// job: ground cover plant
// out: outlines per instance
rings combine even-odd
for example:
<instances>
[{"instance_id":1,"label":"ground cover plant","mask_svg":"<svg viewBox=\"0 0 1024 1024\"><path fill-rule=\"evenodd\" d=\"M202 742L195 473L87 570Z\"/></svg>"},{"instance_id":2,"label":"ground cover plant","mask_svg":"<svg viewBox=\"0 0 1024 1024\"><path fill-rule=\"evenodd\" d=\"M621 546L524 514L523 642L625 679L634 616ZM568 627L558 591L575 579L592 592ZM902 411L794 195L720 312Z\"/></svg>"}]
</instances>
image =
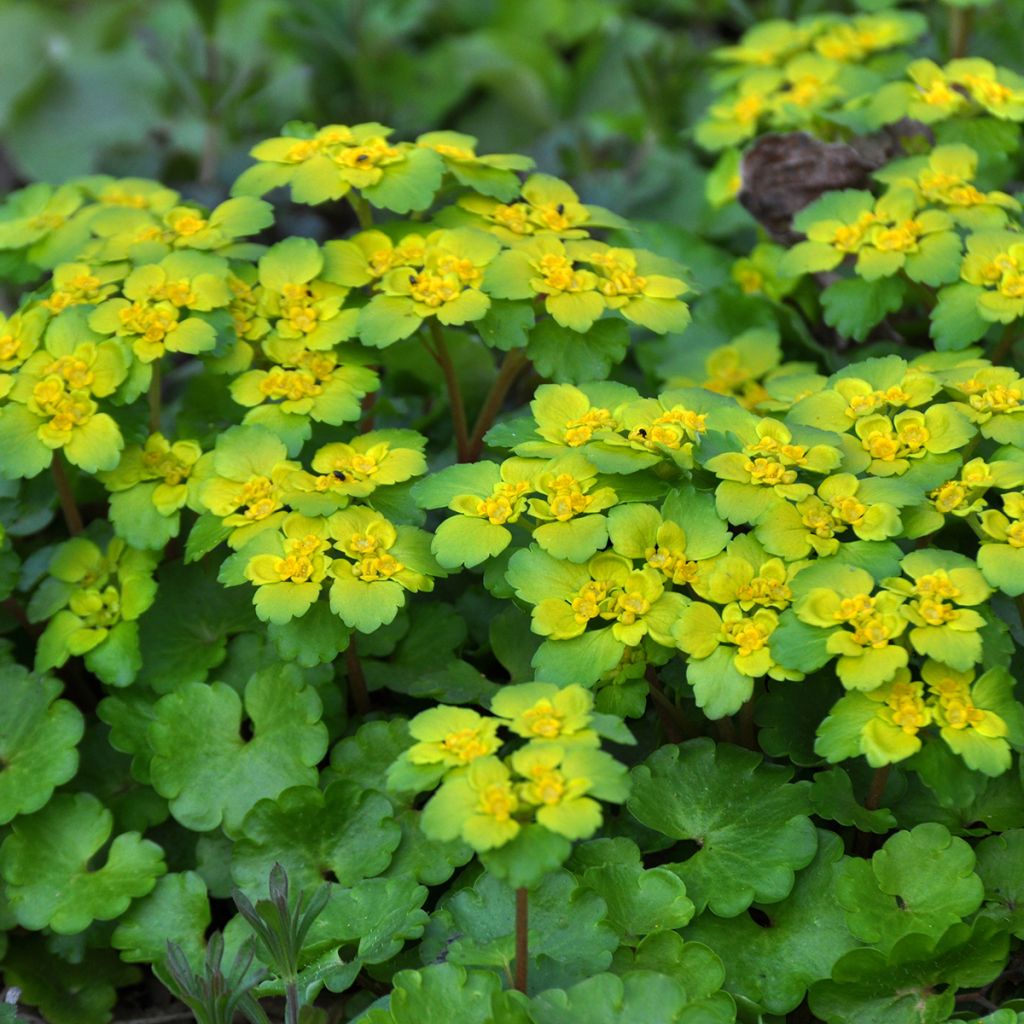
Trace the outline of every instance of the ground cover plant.
<instances>
[{"instance_id":1,"label":"ground cover plant","mask_svg":"<svg viewBox=\"0 0 1024 1024\"><path fill-rule=\"evenodd\" d=\"M227 197L204 206L154 179L96 174L14 191L0 208L0 269L15 301L0 330L0 585L8 624L0 648L0 949L8 1018L98 1024L152 1005L186 1006L198 1021L552 1024L556 1022L1018 1022L1024 1013L1024 707L1018 682L1024 611L1024 381L1014 363L1024 315L1024 235L1018 198L1024 77L969 52L971 16L957 6L942 15L948 47L913 9L765 20L720 49L693 135L706 156L707 238L644 219L632 222L520 153L490 152L465 132L295 121L256 145Z\"/></svg>"}]
</instances>

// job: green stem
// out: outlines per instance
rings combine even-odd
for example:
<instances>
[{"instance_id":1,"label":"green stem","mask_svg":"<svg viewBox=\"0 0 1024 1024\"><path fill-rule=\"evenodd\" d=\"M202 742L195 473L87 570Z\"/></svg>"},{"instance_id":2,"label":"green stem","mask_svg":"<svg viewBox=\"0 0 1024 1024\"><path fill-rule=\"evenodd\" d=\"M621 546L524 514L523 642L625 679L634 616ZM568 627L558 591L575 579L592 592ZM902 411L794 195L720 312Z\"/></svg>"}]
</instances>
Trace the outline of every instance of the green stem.
<instances>
[{"instance_id":1,"label":"green stem","mask_svg":"<svg viewBox=\"0 0 1024 1024\"><path fill-rule=\"evenodd\" d=\"M348 647L345 652L349 694L351 702L357 712L362 715L368 714L372 710L365 677L357 651L354 633L349 639Z\"/></svg>"},{"instance_id":2,"label":"green stem","mask_svg":"<svg viewBox=\"0 0 1024 1024\"><path fill-rule=\"evenodd\" d=\"M474 462L479 459L483 446L485 435L492 425L500 412L505 399L520 372L529 363L525 351L519 348L509 350L503 359L498 375L487 396L475 422L468 444L468 461Z\"/></svg>"},{"instance_id":3,"label":"green stem","mask_svg":"<svg viewBox=\"0 0 1024 1024\"><path fill-rule=\"evenodd\" d=\"M685 724L682 720L679 710L662 689L658 680L654 666L648 665L645 674L651 696L656 703L660 721L666 737L670 743L677 744L682 743L685 737Z\"/></svg>"},{"instance_id":4,"label":"green stem","mask_svg":"<svg viewBox=\"0 0 1024 1024\"><path fill-rule=\"evenodd\" d=\"M989 358L994 365L998 365L1005 361L1007 357L1011 355L1016 341L1016 333L1014 329L1015 325L1011 323L1007 325L993 351Z\"/></svg>"},{"instance_id":5,"label":"green stem","mask_svg":"<svg viewBox=\"0 0 1024 1024\"><path fill-rule=\"evenodd\" d=\"M148 390L149 428L151 433L159 433L161 421L162 387L160 361L155 361L151 366L151 378Z\"/></svg>"},{"instance_id":6,"label":"green stem","mask_svg":"<svg viewBox=\"0 0 1024 1024\"><path fill-rule=\"evenodd\" d=\"M456 445L457 459L460 463L471 462L469 434L466 413L458 377L444 338L442 327L435 318L431 317L428 322L434 349L427 348L432 352L440 367L444 378L449 401L452 422Z\"/></svg>"},{"instance_id":7,"label":"green stem","mask_svg":"<svg viewBox=\"0 0 1024 1024\"><path fill-rule=\"evenodd\" d=\"M204 39L204 77L206 88L206 107L204 119L203 142L197 183L204 186L211 186L216 182L221 142L221 122L218 109L219 105L220 54L211 30Z\"/></svg>"},{"instance_id":8,"label":"green stem","mask_svg":"<svg viewBox=\"0 0 1024 1024\"><path fill-rule=\"evenodd\" d=\"M291 980L286 984L285 995L286 1000L285 1019L285 1024L299 1024L301 1007L298 992L298 987L295 980Z\"/></svg>"},{"instance_id":9,"label":"green stem","mask_svg":"<svg viewBox=\"0 0 1024 1024\"><path fill-rule=\"evenodd\" d=\"M739 713L739 739L742 746L754 751L758 750L756 736L754 715L756 700L756 692L742 706Z\"/></svg>"},{"instance_id":10,"label":"green stem","mask_svg":"<svg viewBox=\"0 0 1024 1024\"><path fill-rule=\"evenodd\" d=\"M950 9L949 32L949 40L950 58L955 59L965 57L968 51L974 15L974 7L954 7Z\"/></svg>"},{"instance_id":11,"label":"green stem","mask_svg":"<svg viewBox=\"0 0 1024 1024\"><path fill-rule=\"evenodd\" d=\"M364 231L374 228L374 220L372 212L368 202L357 192L352 188L347 194L348 201L357 219L360 229Z\"/></svg>"},{"instance_id":12,"label":"green stem","mask_svg":"<svg viewBox=\"0 0 1024 1024\"><path fill-rule=\"evenodd\" d=\"M865 807L869 810L876 810L880 805L889 776L892 765L884 765L875 770L865 802Z\"/></svg>"},{"instance_id":13,"label":"green stem","mask_svg":"<svg viewBox=\"0 0 1024 1024\"><path fill-rule=\"evenodd\" d=\"M1024 627L1024 595L1018 595L1015 599L1015 604L1022 627Z\"/></svg>"},{"instance_id":14,"label":"green stem","mask_svg":"<svg viewBox=\"0 0 1024 1024\"><path fill-rule=\"evenodd\" d=\"M77 505L66 471L66 465L62 451L58 449L54 454L51 464L51 468L60 504L68 531L73 537L82 533L84 529L82 517Z\"/></svg>"},{"instance_id":15,"label":"green stem","mask_svg":"<svg viewBox=\"0 0 1024 1024\"><path fill-rule=\"evenodd\" d=\"M528 990L528 890L524 888L517 888L515 897L515 989L525 994Z\"/></svg>"}]
</instances>

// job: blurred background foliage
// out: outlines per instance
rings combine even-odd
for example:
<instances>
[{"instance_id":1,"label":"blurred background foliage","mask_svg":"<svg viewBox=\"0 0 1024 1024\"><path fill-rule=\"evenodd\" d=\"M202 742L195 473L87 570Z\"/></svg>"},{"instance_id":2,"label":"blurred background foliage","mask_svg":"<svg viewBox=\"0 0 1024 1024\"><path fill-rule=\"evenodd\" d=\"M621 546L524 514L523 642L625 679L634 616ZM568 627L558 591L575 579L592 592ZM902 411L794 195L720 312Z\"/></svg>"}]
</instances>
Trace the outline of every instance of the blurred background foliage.
<instances>
[{"instance_id":1,"label":"blurred background foliage","mask_svg":"<svg viewBox=\"0 0 1024 1024\"><path fill-rule=\"evenodd\" d=\"M530 153L542 170L567 177L590 200L637 219L656 219L712 239L735 229L742 212L732 203L725 214L712 214L704 200L701 169L711 162L691 141L690 128L706 105L710 51L766 18L887 8L882 0L406 0L0 0L0 187L5 191L33 180L57 181L94 172L157 178L206 203L217 201L248 162L248 148L292 119L347 123L379 119L405 137L443 126L479 136L482 150ZM972 54L1016 66L1024 27L1024 3L1007 1L973 10ZM943 56L950 4L924 3L936 34L933 49Z\"/></svg>"}]
</instances>

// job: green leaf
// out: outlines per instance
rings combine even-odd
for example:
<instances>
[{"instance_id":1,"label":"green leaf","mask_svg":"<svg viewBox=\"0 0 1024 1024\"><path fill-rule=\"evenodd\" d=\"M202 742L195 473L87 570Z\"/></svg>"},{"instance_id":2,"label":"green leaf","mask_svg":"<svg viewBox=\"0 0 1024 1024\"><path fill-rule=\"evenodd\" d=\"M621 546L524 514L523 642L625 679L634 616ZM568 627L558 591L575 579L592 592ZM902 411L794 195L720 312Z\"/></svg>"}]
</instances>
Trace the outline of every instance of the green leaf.
<instances>
[{"instance_id":1,"label":"green leaf","mask_svg":"<svg viewBox=\"0 0 1024 1024\"><path fill-rule=\"evenodd\" d=\"M456 1020L461 1024L490 1024L493 1020L491 1013L492 999L501 989L500 978L491 972L474 971L468 972L454 963L432 964L419 970L404 970L395 974L389 1003L390 1019L396 1024L447 1024Z\"/></svg>"},{"instance_id":2,"label":"green leaf","mask_svg":"<svg viewBox=\"0 0 1024 1024\"><path fill-rule=\"evenodd\" d=\"M977 299L980 289L964 281L942 289L939 293L937 303L930 314L932 338L938 351L959 351L983 337L991 325L978 312Z\"/></svg>"},{"instance_id":3,"label":"green leaf","mask_svg":"<svg viewBox=\"0 0 1024 1024\"><path fill-rule=\"evenodd\" d=\"M388 721L369 721L361 725L356 733L341 740L332 748L330 766L325 773L325 783L333 779L342 779L358 784L364 788L386 793L386 771L393 761L413 743L408 731L408 722L401 718L394 718Z\"/></svg>"},{"instance_id":4,"label":"green leaf","mask_svg":"<svg viewBox=\"0 0 1024 1024\"><path fill-rule=\"evenodd\" d=\"M321 702L315 691L304 683L300 670L287 666L273 666L253 675L244 688L244 702L232 688L222 683L186 683L157 702L149 737L154 754L151 765L152 785L170 801L171 814L187 828L204 832L222 825L230 836L237 833L247 812L262 798L272 798L291 786L316 784L316 767L327 749L327 731L321 720ZM243 719L251 723L252 739L244 739L241 732Z\"/></svg>"},{"instance_id":5,"label":"green leaf","mask_svg":"<svg viewBox=\"0 0 1024 1024\"><path fill-rule=\"evenodd\" d=\"M402 214L426 209L430 206L442 180L444 165L440 155L428 148L416 148L408 151L404 160L384 167L382 176L376 184L361 189L363 196L376 207Z\"/></svg>"},{"instance_id":6,"label":"green leaf","mask_svg":"<svg viewBox=\"0 0 1024 1024\"><path fill-rule=\"evenodd\" d=\"M567 685L574 682L590 685L596 682L603 673L611 671L620 662L625 648L623 644L615 639L610 628L586 632L578 637L568 640L546 640L537 649L532 661L538 679Z\"/></svg>"},{"instance_id":7,"label":"green leaf","mask_svg":"<svg viewBox=\"0 0 1024 1024\"><path fill-rule=\"evenodd\" d=\"M537 1024L639 1024L668 1024L691 1019L686 1014L688 999L687 991L679 981L652 971L632 971L621 978L612 974L599 974L581 982L566 991L555 989L543 993L532 1001L530 1016ZM694 1020L704 1019L697 1015Z\"/></svg>"},{"instance_id":8,"label":"green leaf","mask_svg":"<svg viewBox=\"0 0 1024 1024\"><path fill-rule=\"evenodd\" d=\"M720 916L736 916L754 902L771 903L784 899L793 887L795 871L809 864L817 847L817 835L809 817L809 783L789 783L791 769L761 763L760 757L748 751L702 738L677 746L662 747L632 772L633 792L626 806L641 823L673 839L696 841L701 848L688 859L671 867L685 881L688 895L699 909L707 907Z\"/></svg>"},{"instance_id":9,"label":"green leaf","mask_svg":"<svg viewBox=\"0 0 1024 1024\"><path fill-rule=\"evenodd\" d=\"M849 860L841 868L837 888L837 900L845 911L848 927L861 939L888 953L900 939L913 934L937 941L949 927L974 913L983 902L984 884L974 871L975 857L971 848L964 840L951 836L948 830L938 823L929 822L891 836L870 861Z\"/></svg>"},{"instance_id":10,"label":"green leaf","mask_svg":"<svg viewBox=\"0 0 1024 1024\"><path fill-rule=\"evenodd\" d=\"M554 871L529 893L528 914L529 929L530 985L536 990L573 984L608 968L618 941L613 929L603 922L607 907L597 894L578 885L573 876L566 871ZM514 959L515 888L486 872L472 886L445 895L434 913L423 942L424 960L444 952L448 962L470 967L506 967Z\"/></svg>"},{"instance_id":11,"label":"green leaf","mask_svg":"<svg viewBox=\"0 0 1024 1024\"><path fill-rule=\"evenodd\" d=\"M161 963L165 961L168 941L173 941L181 948L194 968L199 968L205 948L205 934L211 920L206 884L194 871L164 875L149 895L134 903L120 920L111 938L111 944L126 962Z\"/></svg>"},{"instance_id":12,"label":"green leaf","mask_svg":"<svg viewBox=\"0 0 1024 1024\"><path fill-rule=\"evenodd\" d=\"M189 563L197 561L227 539L232 532L232 527L225 526L221 518L211 514L202 514L197 519L190 532L186 543L185 562Z\"/></svg>"},{"instance_id":13,"label":"green leaf","mask_svg":"<svg viewBox=\"0 0 1024 1024\"><path fill-rule=\"evenodd\" d=\"M449 880L456 869L470 861L473 856L473 849L460 840L442 842L426 837L419 826L419 812L408 810L397 815L396 819L401 829L401 840L394 852L386 876L398 878L408 877L427 885L439 885Z\"/></svg>"},{"instance_id":14,"label":"green leaf","mask_svg":"<svg viewBox=\"0 0 1024 1024\"><path fill-rule=\"evenodd\" d=\"M833 833L820 831L818 852L813 862L798 874L791 895L779 904L765 907L757 921L748 915L722 919L707 911L688 927L687 937L711 947L726 965L726 989L770 1013L784 1015L798 1007L811 983L829 977L836 960L859 944L848 929L835 898L836 868L843 859L843 842Z\"/></svg>"},{"instance_id":15,"label":"green leaf","mask_svg":"<svg viewBox=\"0 0 1024 1024\"><path fill-rule=\"evenodd\" d=\"M284 624L271 624L266 627L268 636L282 661L295 663L305 668L333 662L348 646L351 633L338 616L334 614L326 602L318 601L312 605L307 613Z\"/></svg>"},{"instance_id":16,"label":"green leaf","mask_svg":"<svg viewBox=\"0 0 1024 1024\"><path fill-rule=\"evenodd\" d=\"M56 787L70 780L78 769L78 753L76 749L84 730L84 717L71 702L57 699L62 690L61 683L49 676L33 676L18 664L0 665L0 685L4 698L0 706L0 824L6 824L18 815L31 814L46 805Z\"/></svg>"},{"instance_id":17,"label":"green leaf","mask_svg":"<svg viewBox=\"0 0 1024 1024\"><path fill-rule=\"evenodd\" d=\"M20 925L35 930L48 927L58 934L73 934L85 930L93 920L110 920L124 913L132 899L146 895L166 869L161 848L133 831L115 836L101 868L90 863L111 837L114 816L93 795L82 793L56 795L40 812L16 819L0 850L0 871L7 885L7 897Z\"/></svg>"},{"instance_id":18,"label":"green leaf","mask_svg":"<svg viewBox=\"0 0 1024 1024\"><path fill-rule=\"evenodd\" d=\"M361 633L372 633L382 626L392 623L406 599L406 592L402 586L393 580L384 579L367 582L347 574L338 574L330 587L330 608L349 627Z\"/></svg>"},{"instance_id":19,"label":"green leaf","mask_svg":"<svg viewBox=\"0 0 1024 1024\"><path fill-rule=\"evenodd\" d=\"M982 914L1000 922L1005 930L1009 930L1019 938L1024 937L1024 872L1020 869L1024 862L1024 829L1015 829L1000 835L993 835L983 840L976 848L977 863L976 870L984 885L986 902Z\"/></svg>"},{"instance_id":20,"label":"green leaf","mask_svg":"<svg viewBox=\"0 0 1024 1024\"><path fill-rule=\"evenodd\" d=\"M539 825L528 824L522 827L512 841L481 855L481 860L490 875L505 882L513 888L527 888L535 886L546 876L559 869L571 853L571 844L567 839Z\"/></svg>"},{"instance_id":21,"label":"green leaf","mask_svg":"<svg viewBox=\"0 0 1024 1024\"><path fill-rule=\"evenodd\" d=\"M905 286L899 277L884 277L869 282L857 277L835 282L827 287L821 294L825 322L836 329L843 336L859 341L864 341L872 329L889 314L898 310L903 303Z\"/></svg>"},{"instance_id":22,"label":"green leaf","mask_svg":"<svg viewBox=\"0 0 1024 1024\"><path fill-rule=\"evenodd\" d=\"M259 801L245 817L232 854L232 874L236 883L253 897L262 894L271 868L278 862L287 870L290 885L311 893L324 879L345 887L385 871L402 836L388 798L348 781L337 781L322 791L314 786L288 788L274 798Z\"/></svg>"},{"instance_id":23,"label":"green leaf","mask_svg":"<svg viewBox=\"0 0 1024 1024\"><path fill-rule=\"evenodd\" d=\"M1007 544L982 544L978 553L977 562L988 583L1011 597L1017 597L1024 593L1024 549L1011 547Z\"/></svg>"},{"instance_id":24,"label":"green leaf","mask_svg":"<svg viewBox=\"0 0 1024 1024\"><path fill-rule=\"evenodd\" d=\"M823 666L833 657L827 650L827 640L831 631L806 624L799 620L792 609L788 609L779 616L779 626L774 630L769 639L769 646L774 660L784 667L806 673L812 672Z\"/></svg>"},{"instance_id":25,"label":"green leaf","mask_svg":"<svg viewBox=\"0 0 1024 1024\"><path fill-rule=\"evenodd\" d=\"M475 327L484 343L493 348L504 351L527 346L529 332L536 322L533 307L528 303L492 299L489 310L483 318L475 323Z\"/></svg>"},{"instance_id":26,"label":"green leaf","mask_svg":"<svg viewBox=\"0 0 1024 1024\"><path fill-rule=\"evenodd\" d=\"M411 301L400 297L377 295L365 306L360 310L358 322L359 339L366 345L376 348L385 348L400 340L408 337L418 329L423 320L416 314Z\"/></svg>"},{"instance_id":27,"label":"green leaf","mask_svg":"<svg viewBox=\"0 0 1024 1024\"><path fill-rule=\"evenodd\" d=\"M599 320L583 335L548 319L540 322L531 332L527 352L539 375L558 383L575 384L606 379L612 367L624 359L629 343L628 328L624 321L608 319Z\"/></svg>"},{"instance_id":28,"label":"green leaf","mask_svg":"<svg viewBox=\"0 0 1024 1024\"><path fill-rule=\"evenodd\" d=\"M118 536L122 537L132 546L143 549L163 549L171 538L177 535L180 523L180 514L161 515L153 503L152 496L158 485L154 483L143 483L124 491L111 494L109 500L109 518Z\"/></svg>"},{"instance_id":29,"label":"green leaf","mask_svg":"<svg viewBox=\"0 0 1024 1024\"><path fill-rule=\"evenodd\" d=\"M225 660L227 637L233 633L257 629L258 621L252 608L250 595L243 590L226 590L216 579L216 561L185 566L179 563L165 564L157 573L158 590L155 602L140 620L140 643L143 661L141 673L147 684L158 692L169 692L184 682L204 682L210 670Z\"/></svg>"},{"instance_id":30,"label":"green leaf","mask_svg":"<svg viewBox=\"0 0 1024 1024\"><path fill-rule=\"evenodd\" d=\"M420 938L428 919L426 912L421 909L429 891L411 878L389 878L364 879L352 888L333 887L328 905L311 927L308 940L310 946L321 947L356 944L356 957L365 964L383 963L397 955L406 941Z\"/></svg>"},{"instance_id":31,"label":"green leaf","mask_svg":"<svg viewBox=\"0 0 1024 1024\"><path fill-rule=\"evenodd\" d=\"M454 515L442 522L437 528L431 543L431 550L440 565L447 569L462 567L471 568L499 554L507 548L512 538L511 532L505 527L483 519L459 515Z\"/></svg>"},{"instance_id":32,"label":"green leaf","mask_svg":"<svg viewBox=\"0 0 1024 1024\"><path fill-rule=\"evenodd\" d=\"M660 867L645 870L640 860L640 851L635 849L635 862L603 865L586 869L582 878L583 886L597 892L608 906L607 922L613 926L625 942L633 943L650 933L685 927L694 915L694 904L687 898L685 886L679 877L669 869Z\"/></svg>"},{"instance_id":33,"label":"green leaf","mask_svg":"<svg viewBox=\"0 0 1024 1024\"><path fill-rule=\"evenodd\" d=\"M886 808L869 810L857 803L853 791L852 780L847 772L838 767L815 773L810 794L811 804L815 814L826 820L833 821L845 826L854 826L859 832L885 834L895 828L897 823L891 811Z\"/></svg>"},{"instance_id":34,"label":"green leaf","mask_svg":"<svg viewBox=\"0 0 1024 1024\"><path fill-rule=\"evenodd\" d=\"M956 989L983 986L995 978L1006 963L1008 937L995 931L991 922L980 920L972 927L958 924L949 929L933 952L927 939L913 935L899 943L888 957L876 949L863 948L850 951L835 964L831 980L818 982L811 989L809 999L811 1012L828 1024L943 1024L954 1010Z\"/></svg>"},{"instance_id":35,"label":"green leaf","mask_svg":"<svg viewBox=\"0 0 1024 1024\"><path fill-rule=\"evenodd\" d=\"M772 757L786 757L799 766L819 765L823 759L814 749L817 729L843 691L837 681L828 686L825 680L819 679L810 685L805 681L793 681L773 682L767 692L759 697L756 705L755 720L760 729L758 741L764 753Z\"/></svg>"},{"instance_id":36,"label":"green leaf","mask_svg":"<svg viewBox=\"0 0 1024 1024\"><path fill-rule=\"evenodd\" d=\"M139 969L122 963L115 952L109 949L88 949L73 962L57 957L47 946L47 941L43 936L23 935L4 957L3 972L5 985L21 989L21 1002L38 1009L48 1024L108 1024L117 999L117 989L139 980Z\"/></svg>"}]
</instances>

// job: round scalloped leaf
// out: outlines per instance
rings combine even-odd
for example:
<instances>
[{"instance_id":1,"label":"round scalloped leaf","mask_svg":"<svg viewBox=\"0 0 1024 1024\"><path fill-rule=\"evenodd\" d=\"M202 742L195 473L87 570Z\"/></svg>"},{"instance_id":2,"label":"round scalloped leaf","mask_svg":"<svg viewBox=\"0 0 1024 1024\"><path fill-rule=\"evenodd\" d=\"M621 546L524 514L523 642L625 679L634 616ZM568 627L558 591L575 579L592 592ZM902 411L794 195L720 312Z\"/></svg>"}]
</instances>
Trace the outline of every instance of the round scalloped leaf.
<instances>
[{"instance_id":1,"label":"round scalloped leaf","mask_svg":"<svg viewBox=\"0 0 1024 1024\"><path fill-rule=\"evenodd\" d=\"M754 902L773 903L785 898L793 888L795 872L812 861L817 847L817 835L808 815L810 782L790 783L791 769L761 763L761 758L750 751L701 738L676 746L665 746L632 771L633 791L627 805L639 822L673 839L695 841L701 848L686 861L671 866L685 882L688 895L699 909L707 907L720 916L736 916Z\"/></svg>"},{"instance_id":2,"label":"round scalloped leaf","mask_svg":"<svg viewBox=\"0 0 1024 1024\"><path fill-rule=\"evenodd\" d=\"M37 1009L48 1024L108 1024L117 999L117 989L138 981L140 974L138 968L122 963L112 949L88 949L74 962L55 956L43 935L22 935L3 960L3 980L6 985L21 990L20 1001Z\"/></svg>"},{"instance_id":3,"label":"round scalloped leaf","mask_svg":"<svg viewBox=\"0 0 1024 1024\"><path fill-rule=\"evenodd\" d=\"M386 793L386 772L393 761L414 742L408 731L408 721L403 718L393 718L386 721L377 720L363 723L354 735L348 736L338 742L331 750L330 766L325 770L323 780L325 784L334 779L340 779L358 784L363 788Z\"/></svg>"},{"instance_id":4,"label":"round scalloped leaf","mask_svg":"<svg viewBox=\"0 0 1024 1024\"><path fill-rule=\"evenodd\" d=\"M527 351L538 373L556 383L575 383L605 380L612 367L624 359L629 344L628 326L622 321L613 319L598 320L585 334L560 325L550 318L542 321L531 331Z\"/></svg>"},{"instance_id":5,"label":"round scalloped leaf","mask_svg":"<svg viewBox=\"0 0 1024 1024\"><path fill-rule=\"evenodd\" d=\"M973 850L964 840L952 836L944 826L934 822L926 822L909 831L901 831L890 837L870 861L849 859L840 869L836 891L838 903L845 910L848 927L859 938L888 953L899 939L909 935L922 935L936 942L949 927L974 913L981 905L984 895L983 882L974 871L975 857Z\"/></svg>"},{"instance_id":6,"label":"round scalloped leaf","mask_svg":"<svg viewBox=\"0 0 1024 1024\"><path fill-rule=\"evenodd\" d=\"M859 948L846 953L833 968L832 979L816 983L809 992L809 1003L812 1014L829 1024L944 1024L954 1010L956 989L985 985L999 975L1005 965L1008 951L1008 936L995 930L991 922L979 920L973 929L965 924L953 925L932 952L930 941L921 936L911 936L899 943L888 957L874 948Z\"/></svg>"},{"instance_id":7,"label":"round scalloped leaf","mask_svg":"<svg viewBox=\"0 0 1024 1024\"><path fill-rule=\"evenodd\" d=\"M529 973L531 987L537 990L573 984L608 969L619 938L604 920L608 912L605 903L596 893L580 886L572 875L564 871L554 871L529 893ZM503 967L514 959L515 888L485 872L471 886L445 896L432 916L422 947L425 960L444 954L448 962L471 967Z\"/></svg>"},{"instance_id":8,"label":"round scalloped leaf","mask_svg":"<svg viewBox=\"0 0 1024 1024\"><path fill-rule=\"evenodd\" d=\"M321 720L322 704L315 690L306 684L298 667L276 665L254 674L245 686L244 703L235 690L224 684L188 683L157 701L149 737L154 753L150 768L153 787L170 801L171 814L184 826L197 831L208 831L222 824L229 836L237 833L246 814L261 798L272 798L291 786L315 785L318 777L316 767L327 749L328 732ZM251 740L242 736L243 719L251 724Z\"/></svg>"},{"instance_id":9,"label":"round scalloped leaf","mask_svg":"<svg viewBox=\"0 0 1024 1024\"><path fill-rule=\"evenodd\" d=\"M150 894L132 905L119 922L110 940L113 947L121 952L122 959L128 962L163 963L166 957L168 941L173 941L182 949L191 964L198 969L205 949L205 933L211 922L211 915L206 884L193 870L181 873L169 874L160 879Z\"/></svg>"},{"instance_id":10,"label":"round scalloped leaf","mask_svg":"<svg viewBox=\"0 0 1024 1024\"><path fill-rule=\"evenodd\" d=\"M538 1024L669 1024L687 1019L684 1015L689 1001L686 989L676 979L651 971L639 970L630 972L621 978L612 974L600 974L585 980L567 990L555 989L543 993L531 1002L530 1018Z\"/></svg>"},{"instance_id":11,"label":"round scalloped leaf","mask_svg":"<svg viewBox=\"0 0 1024 1024\"><path fill-rule=\"evenodd\" d=\"M394 976L389 1005L390 1015L382 1019L399 1024L449 1024L456 1020L461 1024L490 1024L492 1020L492 1001L501 989L500 977L491 972L476 971L468 972L455 964L443 963L428 966L422 969L401 971Z\"/></svg>"},{"instance_id":12,"label":"round scalloped leaf","mask_svg":"<svg viewBox=\"0 0 1024 1024\"><path fill-rule=\"evenodd\" d=\"M236 884L251 894L262 894L269 872L275 862L285 866L292 886L310 891L325 880L349 886L360 880L383 873L401 839L401 828L395 820L392 805L386 797L348 781L337 781L323 791L312 785L283 790L276 798L260 800L246 816L232 854L232 874Z\"/></svg>"},{"instance_id":13,"label":"round scalloped leaf","mask_svg":"<svg viewBox=\"0 0 1024 1024\"><path fill-rule=\"evenodd\" d=\"M94 867L91 861L107 843L113 829L113 815L92 794L80 793L56 795L44 809L32 815L16 819L0 850L0 871L6 883L10 906L22 926L36 931L48 926L57 934L74 934L87 928L94 920L110 920L123 914L133 899L148 894L166 870L161 847L132 831L115 836L102 867Z\"/></svg>"},{"instance_id":14,"label":"round scalloped leaf","mask_svg":"<svg viewBox=\"0 0 1024 1024\"><path fill-rule=\"evenodd\" d=\"M44 806L52 795L54 788L70 780L79 768L77 746L83 735L85 721L77 708L68 701L56 699L62 690L61 683L49 676L33 676L20 666L8 665L0 668L0 684L4 698L0 708L0 824L6 824L20 814L31 814Z\"/></svg>"},{"instance_id":15,"label":"round scalloped leaf","mask_svg":"<svg viewBox=\"0 0 1024 1024\"><path fill-rule=\"evenodd\" d=\"M813 862L797 875L791 895L781 903L765 908L766 924L746 914L725 920L707 912L690 925L686 937L711 947L726 965L728 990L772 1014L786 1014L799 1005L811 983L830 976L835 961L859 944L845 924L843 913L835 899L835 872L843 854L842 842L836 834L819 832L819 850Z\"/></svg>"},{"instance_id":16,"label":"round scalloped leaf","mask_svg":"<svg viewBox=\"0 0 1024 1024\"><path fill-rule=\"evenodd\" d=\"M986 903L982 913L1001 922L1004 928L1010 931L1019 938L1024 937L1024 829L1014 829L999 835L989 836L976 846L977 865L976 869L984 885Z\"/></svg>"},{"instance_id":17,"label":"round scalloped leaf","mask_svg":"<svg viewBox=\"0 0 1024 1024\"><path fill-rule=\"evenodd\" d=\"M847 826L854 826L859 832L886 834L897 826L896 818L888 808L868 809L857 803L853 790L852 780L847 772L841 768L836 767L815 773L810 796L813 810L820 818Z\"/></svg>"},{"instance_id":18,"label":"round scalloped leaf","mask_svg":"<svg viewBox=\"0 0 1024 1024\"><path fill-rule=\"evenodd\" d=\"M182 683L205 680L210 670L224 661L228 634L256 629L259 624L252 607L251 596L242 587L235 591L227 590L217 580L217 565L215 561L188 565L173 563L163 566L157 574L159 586L156 600L140 621L139 636L143 661L141 676L151 688L161 693L170 692Z\"/></svg>"},{"instance_id":19,"label":"round scalloped leaf","mask_svg":"<svg viewBox=\"0 0 1024 1024\"><path fill-rule=\"evenodd\" d=\"M356 945L356 957L365 964L383 963L398 954L407 940L420 939L429 916L422 908L429 891L410 878L389 878L364 879L351 888L333 887L328 904L311 926L307 947L330 948L352 944Z\"/></svg>"},{"instance_id":20,"label":"round scalloped leaf","mask_svg":"<svg viewBox=\"0 0 1024 1024\"><path fill-rule=\"evenodd\" d=\"M347 649L351 633L338 616L333 613L326 602L318 601L303 615L283 624L271 624L266 627L268 635L282 661L293 662L307 668L332 662L339 654Z\"/></svg>"},{"instance_id":21,"label":"round scalloped leaf","mask_svg":"<svg viewBox=\"0 0 1024 1024\"><path fill-rule=\"evenodd\" d=\"M566 838L538 824L531 823L523 826L512 840L481 855L481 863L492 876L505 882L513 888L532 888L548 875L561 867L569 857L573 845Z\"/></svg>"},{"instance_id":22,"label":"round scalloped leaf","mask_svg":"<svg viewBox=\"0 0 1024 1024\"><path fill-rule=\"evenodd\" d=\"M401 829L401 840L392 857L385 876L399 878L408 877L427 885L439 885L451 878L456 869L469 862L473 856L473 849L462 840L440 841L426 837L419 826L419 811L405 810L396 815L396 820Z\"/></svg>"},{"instance_id":23,"label":"round scalloped leaf","mask_svg":"<svg viewBox=\"0 0 1024 1024\"><path fill-rule=\"evenodd\" d=\"M694 916L694 907L679 876L663 866L644 870L638 848L631 842L629 861L596 865L586 869L582 876L582 884L600 895L608 907L606 922L612 925L627 944L633 944L647 934L685 927Z\"/></svg>"}]
</instances>

